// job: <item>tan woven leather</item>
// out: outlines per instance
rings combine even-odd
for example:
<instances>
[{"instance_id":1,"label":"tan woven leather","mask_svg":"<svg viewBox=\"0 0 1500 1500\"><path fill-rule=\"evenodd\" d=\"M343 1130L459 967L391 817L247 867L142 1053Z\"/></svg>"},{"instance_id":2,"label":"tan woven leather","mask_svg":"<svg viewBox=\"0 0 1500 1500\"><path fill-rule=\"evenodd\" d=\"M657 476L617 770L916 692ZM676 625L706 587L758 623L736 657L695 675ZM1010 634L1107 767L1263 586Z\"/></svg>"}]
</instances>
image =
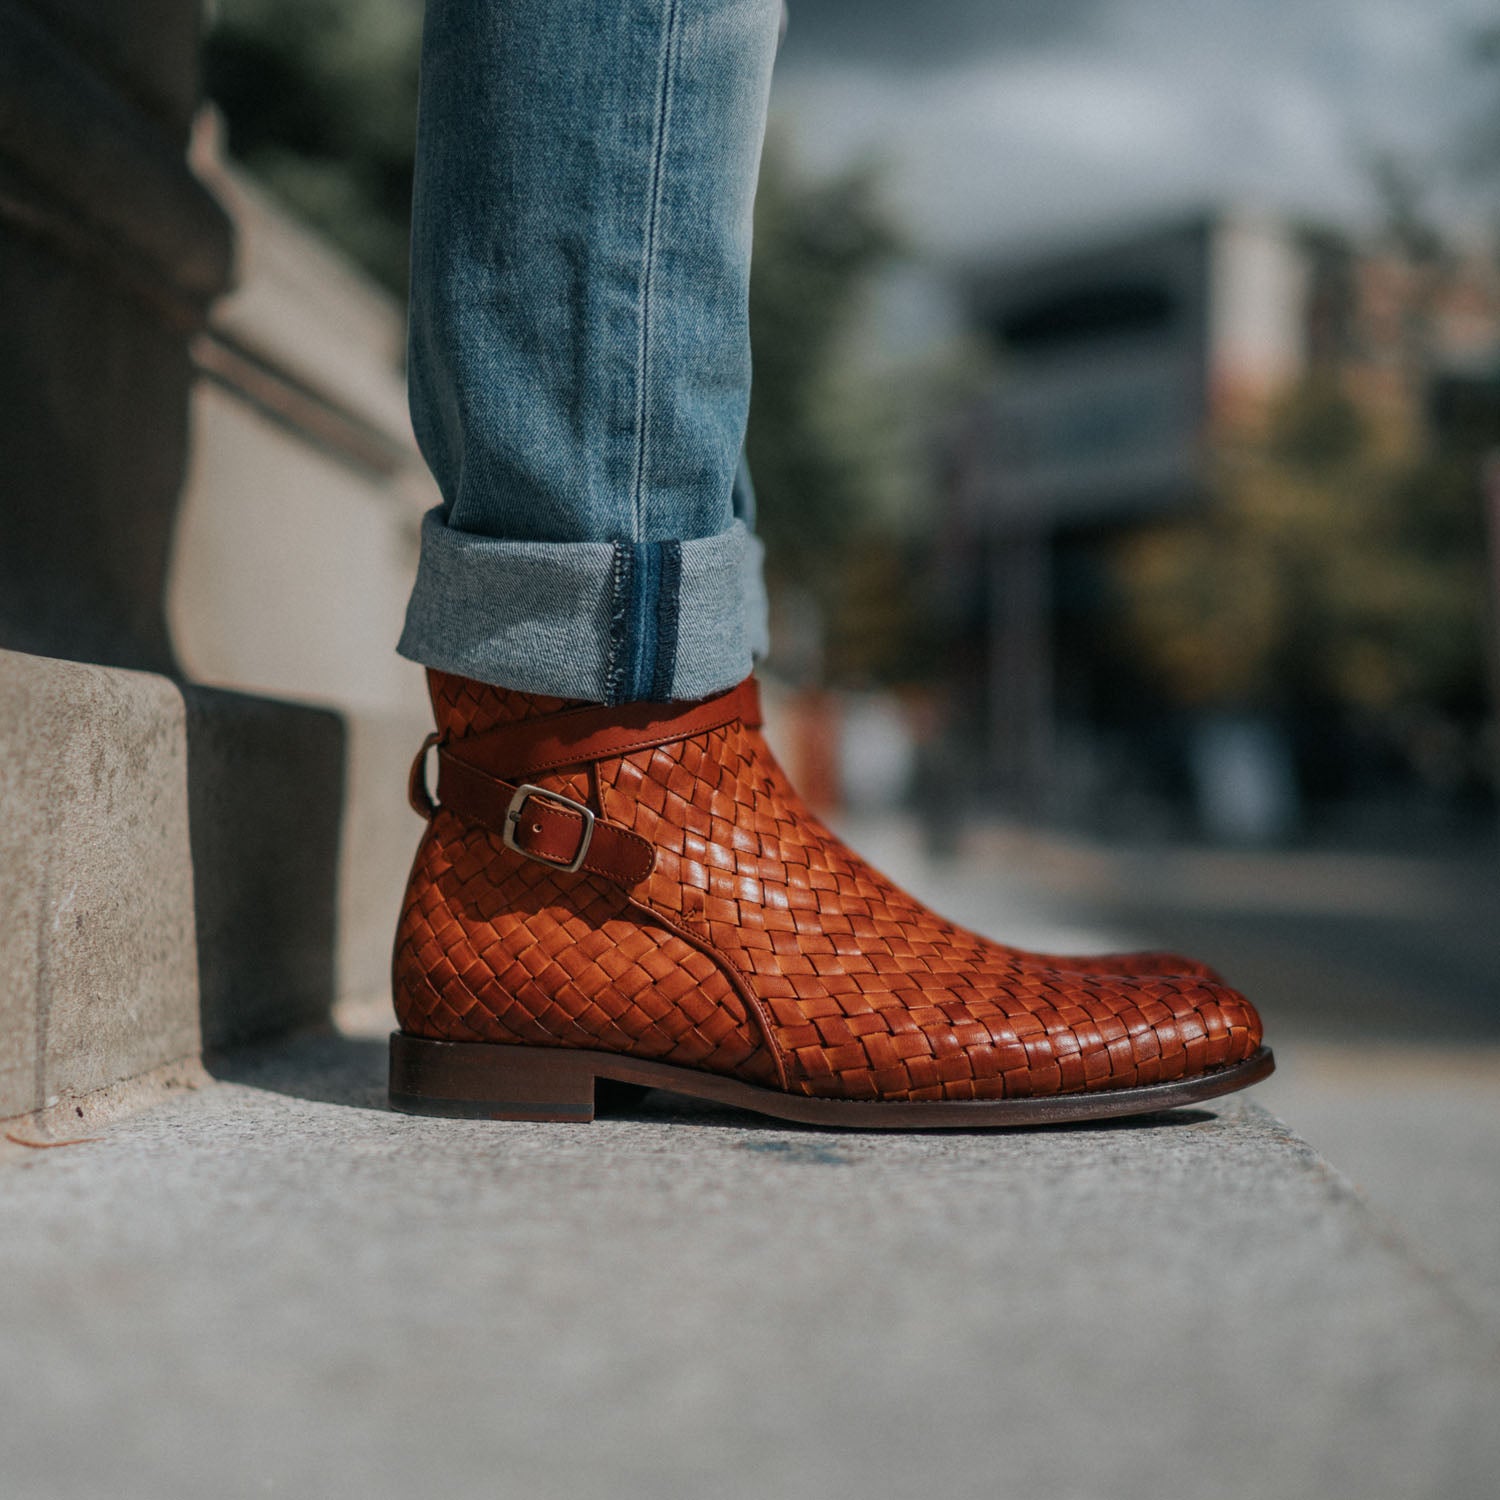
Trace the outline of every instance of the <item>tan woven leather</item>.
<instances>
[{"instance_id":1,"label":"tan woven leather","mask_svg":"<svg viewBox=\"0 0 1500 1500\"><path fill-rule=\"evenodd\" d=\"M1250 1057L1260 1042L1260 1021L1246 999L1219 983L1181 971L1089 972L994 944L937 917L855 856L800 803L757 729L739 719L564 770L505 769L580 802L655 849L654 867L635 887L586 871L564 874L506 848L493 828L448 806L437 810L419 847L398 932L394 976L398 1019L404 1031L424 1038L603 1049L717 1072L815 1097L895 1101L988 1099L1135 1086L1194 1076ZM455 756L477 735L573 708L434 672L431 682L439 732ZM1134 961L1149 966L1178 961L1153 955Z\"/></svg>"}]
</instances>

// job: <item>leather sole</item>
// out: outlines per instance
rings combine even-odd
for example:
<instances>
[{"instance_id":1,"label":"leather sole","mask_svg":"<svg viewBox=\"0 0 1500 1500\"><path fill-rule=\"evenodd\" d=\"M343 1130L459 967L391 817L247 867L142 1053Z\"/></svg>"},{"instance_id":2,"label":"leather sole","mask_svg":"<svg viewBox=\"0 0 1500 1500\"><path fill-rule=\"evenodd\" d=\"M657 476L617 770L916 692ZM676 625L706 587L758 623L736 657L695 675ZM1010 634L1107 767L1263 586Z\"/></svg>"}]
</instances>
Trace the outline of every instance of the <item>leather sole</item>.
<instances>
[{"instance_id":1,"label":"leather sole","mask_svg":"<svg viewBox=\"0 0 1500 1500\"><path fill-rule=\"evenodd\" d=\"M850 1101L809 1098L686 1068L601 1051L427 1040L395 1032L390 1041L390 1103L399 1111L452 1117L524 1121L589 1122L595 1117L596 1089L612 1084L661 1089L801 1124L860 1129L966 1129L1045 1125L1149 1114L1222 1096L1264 1079L1274 1071L1273 1053L1265 1046L1240 1063L1189 1078L1137 1087L987 1101Z\"/></svg>"}]
</instances>

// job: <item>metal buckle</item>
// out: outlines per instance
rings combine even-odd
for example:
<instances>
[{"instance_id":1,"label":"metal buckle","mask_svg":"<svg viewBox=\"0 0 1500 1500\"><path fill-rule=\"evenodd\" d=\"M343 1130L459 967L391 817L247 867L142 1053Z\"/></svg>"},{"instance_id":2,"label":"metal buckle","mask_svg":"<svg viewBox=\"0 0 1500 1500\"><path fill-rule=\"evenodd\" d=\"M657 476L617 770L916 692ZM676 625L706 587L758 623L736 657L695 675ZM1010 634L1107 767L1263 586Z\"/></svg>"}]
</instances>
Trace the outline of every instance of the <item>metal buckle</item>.
<instances>
[{"instance_id":1,"label":"metal buckle","mask_svg":"<svg viewBox=\"0 0 1500 1500\"><path fill-rule=\"evenodd\" d=\"M530 784L521 784L516 790L506 810L502 832L504 846L533 861L570 873L575 872L581 867L590 847L595 827L595 814L585 805L559 793ZM577 852L571 862L550 859L523 848L515 840L515 828L523 813L526 804L533 796L571 810L581 815L584 821L583 831Z\"/></svg>"}]
</instances>

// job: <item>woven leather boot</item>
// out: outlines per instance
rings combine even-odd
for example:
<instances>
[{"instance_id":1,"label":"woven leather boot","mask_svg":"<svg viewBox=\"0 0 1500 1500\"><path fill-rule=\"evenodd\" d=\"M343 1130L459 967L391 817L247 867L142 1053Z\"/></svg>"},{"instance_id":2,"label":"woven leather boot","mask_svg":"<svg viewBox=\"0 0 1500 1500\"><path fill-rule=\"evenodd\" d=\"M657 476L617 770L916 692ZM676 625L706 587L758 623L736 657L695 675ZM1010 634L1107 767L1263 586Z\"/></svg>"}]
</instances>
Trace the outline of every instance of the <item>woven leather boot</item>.
<instances>
[{"instance_id":1,"label":"woven leather boot","mask_svg":"<svg viewBox=\"0 0 1500 1500\"><path fill-rule=\"evenodd\" d=\"M413 769L412 802L431 819L414 863L395 944L391 1095L396 1107L424 1112L513 1119L592 1119L598 1081L662 1087L809 1123L895 1128L1025 1124L1149 1112L1230 1092L1266 1076L1273 1068L1255 1011L1241 995L1167 954L1090 960L1133 969L1106 973L1004 947L941 920L855 856L802 805L761 737L754 681L701 703L604 708L515 693L434 671L429 678L438 727ZM425 750L438 745L438 805L425 793Z\"/></svg>"}]
</instances>

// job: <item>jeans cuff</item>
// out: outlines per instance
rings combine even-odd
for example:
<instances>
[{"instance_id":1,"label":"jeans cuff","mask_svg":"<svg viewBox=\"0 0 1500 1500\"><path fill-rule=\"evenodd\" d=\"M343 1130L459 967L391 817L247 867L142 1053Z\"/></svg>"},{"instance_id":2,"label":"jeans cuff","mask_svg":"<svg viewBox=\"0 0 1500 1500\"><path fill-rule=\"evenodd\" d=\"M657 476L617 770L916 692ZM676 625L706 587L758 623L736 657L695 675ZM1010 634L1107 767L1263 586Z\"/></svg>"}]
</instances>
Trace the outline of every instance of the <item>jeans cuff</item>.
<instances>
[{"instance_id":1,"label":"jeans cuff","mask_svg":"<svg viewBox=\"0 0 1500 1500\"><path fill-rule=\"evenodd\" d=\"M684 541L559 543L499 540L450 528L436 508L423 518L419 568L397 651L417 663L520 691L609 703L696 699L727 689L748 675L767 642L761 542L739 521L717 536Z\"/></svg>"}]
</instances>

